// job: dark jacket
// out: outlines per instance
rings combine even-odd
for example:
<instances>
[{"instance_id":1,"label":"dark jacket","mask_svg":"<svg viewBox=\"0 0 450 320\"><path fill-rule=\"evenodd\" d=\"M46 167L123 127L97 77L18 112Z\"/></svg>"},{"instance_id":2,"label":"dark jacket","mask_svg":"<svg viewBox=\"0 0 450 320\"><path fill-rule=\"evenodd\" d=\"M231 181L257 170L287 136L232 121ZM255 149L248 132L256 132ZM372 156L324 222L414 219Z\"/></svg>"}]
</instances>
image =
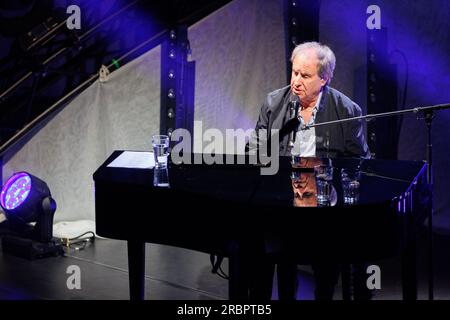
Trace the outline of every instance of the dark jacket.
<instances>
[{"instance_id":1,"label":"dark jacket","mask_svg":"<svg viewBox=\"0 0 450 320\"><path fill-rule=\"evenodd\" d=\"M316 157L361 157L370 158L370 153L365 138L363 126L361 120L357 120L330 125L319 126L315 128L316 132ZM275 129L282 130L289 118L289 103L294 100L294 95L291 93L290 86L287 86L269 93L262 107L256 126L256 132L259 129L267 129L268 134L270 134L270 130ZM325 85L315 120L316 124L329 121L342 119L359 116L362 114L361 108L354 102L342 93ZM280 155L289 155L288 147L289 133L280 137Z\"/></svg>"}]
</instances>

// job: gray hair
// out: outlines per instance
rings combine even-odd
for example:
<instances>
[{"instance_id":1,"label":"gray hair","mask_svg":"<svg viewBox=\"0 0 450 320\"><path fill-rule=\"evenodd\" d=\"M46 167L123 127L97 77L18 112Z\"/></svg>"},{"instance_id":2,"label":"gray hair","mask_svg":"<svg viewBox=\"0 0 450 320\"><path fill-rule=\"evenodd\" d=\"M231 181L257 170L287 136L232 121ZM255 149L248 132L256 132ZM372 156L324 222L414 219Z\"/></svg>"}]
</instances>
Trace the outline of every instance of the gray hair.
<instances>
[{"instance_id":1,"label":"gray hair","mask_svg":"<svg viewBox=\"0 0 450 320\"><path fill-rule=\"evenodd\" d=\"M333 77L333 73L335 68L336 60L335 56L332 50L327 46L317 42L306 42L296 46L293 51L291 57L291 63L298 54L300 54L308 49L315 49L319 61L318 64L318 73L321 79L326 78L328 79L327 84L328 85Z\"/></svg>"}]
</instances>

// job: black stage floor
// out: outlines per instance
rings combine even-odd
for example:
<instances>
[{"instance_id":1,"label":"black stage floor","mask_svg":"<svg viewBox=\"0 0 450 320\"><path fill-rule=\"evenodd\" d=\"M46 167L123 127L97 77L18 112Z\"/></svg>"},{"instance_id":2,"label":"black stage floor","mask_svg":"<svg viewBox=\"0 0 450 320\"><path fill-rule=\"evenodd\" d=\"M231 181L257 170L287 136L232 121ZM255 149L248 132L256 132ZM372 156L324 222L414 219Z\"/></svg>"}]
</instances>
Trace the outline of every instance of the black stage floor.
<instances>
[{"instance_id":1,"label":"black stage floor","mask_svg":"<svg viewBox=\"0 0 450 320\"><path fill-rule=\"evenodd\" d=\"M32 300L36 299L65 300L124 300L129 298L126 248L126 243L122 241L103 239L96 239L94 243L88 245L82 250L66 249L65 257L54 257L31 261L0 253L0 300ZM228 282L211 272L209 255L193 251L161 245L146 244L146 259L145 298L149 300L219 300L228 298ZM435 263L435 299L450 300L450 236L435 235L434 243ZM376 290L373 300L401 300L400 264L398 259L391 259L375 263L381 268L381 290ZM419 240L423 248L419 248L418 266L419 270L419 299L428 299L427 273L426 238ZM299 266L299 288L297 298L301 300L313 300L314 284L309 266ZM67 273L68 268L73 265L78 266L80 271L80 289L69 289L67 283L71 274ZM342 299L341 284L336 287L335 299ZM223 264L223 269L227 273L227 259ZM277 299L276 289L274 289L273 299Z\"/></svg>"}]
</instances>

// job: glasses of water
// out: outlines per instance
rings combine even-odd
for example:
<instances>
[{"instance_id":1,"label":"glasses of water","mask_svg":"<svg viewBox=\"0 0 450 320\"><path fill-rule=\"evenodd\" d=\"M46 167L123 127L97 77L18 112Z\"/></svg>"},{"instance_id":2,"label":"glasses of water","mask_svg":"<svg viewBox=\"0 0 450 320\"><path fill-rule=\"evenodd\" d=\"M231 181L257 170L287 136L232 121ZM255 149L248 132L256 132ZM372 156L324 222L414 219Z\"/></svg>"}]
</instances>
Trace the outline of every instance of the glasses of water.
<instances>
[{"instance_id":1,"label":"glasses of water","mask_svg":"<svg viewBox=\"0 0 450 320\"><path fill-rule=\"evenodd\" d=\"M357 169L352 169L342 168L341 171L341 179L343 194L344 205L353 205L359 202L361 170Z\"/></svg>"},{"instance_id":2,"label":"glasses of water","mask_svg":"<svg viewBox=\"0 0 450 320\"><path fill-rule=\"evenodd\" d=\"M154 173L154 183L153 181L154 186L163 187L169 187L168 171L167 162L168 164L169 146L170 138L166 135L153 135L152 138L152 143L154 155L155 162Z\"/></svg>"},{"instance_id":3,"label":"glasses of water","mask_svg":"<svg viewBox=\"0 0 450 320\"><path fill-rule=\"evenodd\" d=\"M331 206L331 199L333 188L332 184L333 176L333 167L329 165L318 165L314 167L317 190L317 206Z\"/></svg>"}]
</instances>

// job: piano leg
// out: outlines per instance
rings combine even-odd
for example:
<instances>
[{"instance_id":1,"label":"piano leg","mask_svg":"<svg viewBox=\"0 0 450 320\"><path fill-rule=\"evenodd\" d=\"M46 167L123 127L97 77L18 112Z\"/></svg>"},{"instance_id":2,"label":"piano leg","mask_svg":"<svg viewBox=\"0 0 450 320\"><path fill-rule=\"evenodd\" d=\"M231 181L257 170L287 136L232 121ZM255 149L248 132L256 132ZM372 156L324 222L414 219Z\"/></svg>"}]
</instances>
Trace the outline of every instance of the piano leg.
<instances>
[{"instance_id":1,"label":"piano leg","mask_svg":"<svg viewBox=\"0 0 450 320\"><path fill-rule=\"evenodd\" d=\"M145 285L144 287L145 265L145 242L133 240L129 240L127 243L128 249L129 282L130 300L144 300L144 293Z\"/></svg>"},{"instance_id":2,"label":"piano leg","mask_svg":"<svg viewBox=\"0 0 450 320\"><path fill-rule=\"evenodd\" d=\"M230 245L228 249L229 257L229 300L238 300L269 301L272 295L272 287L274 271L274 263L268 256L265 251L265 244L263 239L252 239Z\"/></svg>"},{"instance_id":3,"label":"piano leg","mask_svg":"<svg viewBox=\"0 0 450 320\"><path fill-rule=\"evenodd\" d=\"M403 300L417 300L417 263L416 259L417 249L416 232L414 232L416 229L412 215L411 214L404 217L404 223L405 228L403 235L403 244L401 261L402 275L402 286Z\"/></svg>"},{"instance_id":4,"label":"piano leg","mask_svg":"<svg viewBox=\"0 0 450 320\"><path fill-rule=\"evenodd\" d=\"M352 265L350 264L342 264L341 269L342 294L343 300L349 301L352 297L351 288L351 273Z\"/></svg>"},{"instance_id":5,"label":"piano leg","mask_svg":"<svg viewBox=\"0 0 450 320\"><path fill-rule=\"evenodd\" d=\"M228 270L229 275L228 284L228 300L248 300L248 286L246 273L248 272L248 268L245 262L246 259L242 253L242 249L238 243L234 242L229 245Z\"/></svg>"},{"instance_id":6,"label":"piano leg","mask_svg":"<svg viewBox=\"0 0 450 320\"><path fill-rule=\"evenodd\" d=\"M248 300L248 291L247 280L245 275L247 267L246 267L242 257L240 257L238 253L229 255L229 300Z\"/></svg>"}]
</instances>

